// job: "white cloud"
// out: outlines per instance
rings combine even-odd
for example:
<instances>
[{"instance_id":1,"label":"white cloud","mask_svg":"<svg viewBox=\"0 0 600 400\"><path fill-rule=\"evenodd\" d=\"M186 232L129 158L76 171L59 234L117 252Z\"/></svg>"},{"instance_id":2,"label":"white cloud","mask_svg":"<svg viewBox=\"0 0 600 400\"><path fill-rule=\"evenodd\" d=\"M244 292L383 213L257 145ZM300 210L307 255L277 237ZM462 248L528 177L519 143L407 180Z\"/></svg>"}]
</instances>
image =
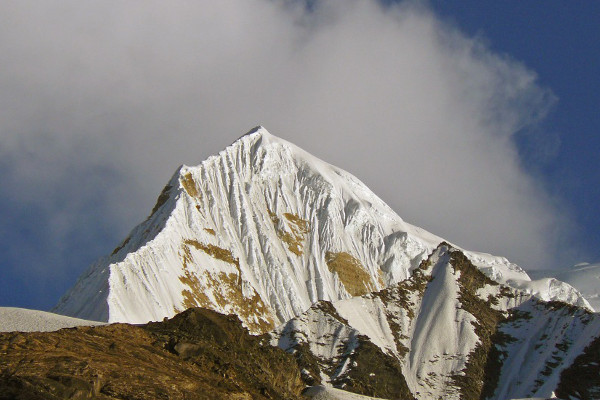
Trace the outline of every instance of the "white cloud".
<instances>
[{"instance_id":1,"label":"white cloud","mask_svg":"<svg viewBox=\"0 0 600 400\"><path fill-rule=\"evenodd\" d=\"M205 1L110 1L4 2L0 4L0 171L4 183L1 196L24 207L35 207L50 221L42 228L47 244L73 250L67 239L85 230L90 244L113 234L111 246L149 212L159 190L180 163L195 164L221 149L256 123L358 176L406 219L467 248L502 254L530 268L556 263L555 241L568 229L557 208L537 183L521 167L511 135L542 117L555 100L551 93L537 84L535 74L508 57L495 54L481 42L440 21L428 9L411 3L385 8L370 0L317 1L309 13L298 2L265 0L233 0L225 2ZM85 266L65 265L65 270L81 270Z\"/></svg>"}]
</instances>

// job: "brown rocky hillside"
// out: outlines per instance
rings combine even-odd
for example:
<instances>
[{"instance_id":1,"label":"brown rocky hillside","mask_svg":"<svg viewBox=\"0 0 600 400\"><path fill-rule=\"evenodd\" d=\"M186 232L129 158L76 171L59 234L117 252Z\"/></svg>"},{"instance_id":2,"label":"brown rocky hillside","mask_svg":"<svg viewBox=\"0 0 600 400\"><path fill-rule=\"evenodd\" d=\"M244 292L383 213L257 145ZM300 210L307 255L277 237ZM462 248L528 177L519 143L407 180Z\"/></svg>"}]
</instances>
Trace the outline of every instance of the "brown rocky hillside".
<instances>
[{"instance_id":1,"label":"brown rocky hillside","mask_svg":"<svg viewBox=\"0 0 600 400\"><path fill-rule=\"evenodd\" d=\"M129 400L164 399L298 399L304 386L300 378L300 372L292 356L277 348L272 347L258 337L250 336L236 316L226 316L209 310L196 308L185 311L170 320L138 326L123 324L115 324L97 327L81 327L46 333L0 333L0 399L46 400L65 399L125 399Z\"/></svg>"}]
</instances>

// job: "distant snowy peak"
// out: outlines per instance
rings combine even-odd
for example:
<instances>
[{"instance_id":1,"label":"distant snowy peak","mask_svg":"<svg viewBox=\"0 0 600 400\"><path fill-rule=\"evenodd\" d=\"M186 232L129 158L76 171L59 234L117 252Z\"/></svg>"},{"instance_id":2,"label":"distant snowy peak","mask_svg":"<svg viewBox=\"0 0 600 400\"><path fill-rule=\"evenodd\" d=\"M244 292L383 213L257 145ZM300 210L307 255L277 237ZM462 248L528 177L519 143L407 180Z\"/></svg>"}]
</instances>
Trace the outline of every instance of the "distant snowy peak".
<instances>
[{"instance_id":1,"label":"distant snowy peak","mask_svg":"<svg viewBox=\"0 0 600 400\"><path fill-rule=\"evenodd\" d=\"M163 319L192 306L207 307L219 312L237 314L253 333L264 332L300 314L319 300L341 300L379 290L409 277L412 271L442 242L441 238L405 222L359 180L350 174L319 159L290 143L274 136L261 127L257 127L220 152L196 166L181 166L162 191L150 216L133 230L111 255L93 265L61 300L54 311L91 320L140 323ZM498 281L528 289L529 277L522 269L503 258L467 251L467 256L489 276ZM572 288L554 291L531 287L530 293L576 303L584 302Z\"/></svg>"},{"instance_id":2,"label":"distant snowy peak","mask_svg":"<svg viewBox=\"0 0 600 400\"><path fill-rule=\"evenodd\" d=\"M542 281L563 281L569 284L578 290L596 311L600 311L600 264L595 264L583 263L571 267L555 270L535 270L530 273L536 279Z\"/></svg>"}]
</instances>

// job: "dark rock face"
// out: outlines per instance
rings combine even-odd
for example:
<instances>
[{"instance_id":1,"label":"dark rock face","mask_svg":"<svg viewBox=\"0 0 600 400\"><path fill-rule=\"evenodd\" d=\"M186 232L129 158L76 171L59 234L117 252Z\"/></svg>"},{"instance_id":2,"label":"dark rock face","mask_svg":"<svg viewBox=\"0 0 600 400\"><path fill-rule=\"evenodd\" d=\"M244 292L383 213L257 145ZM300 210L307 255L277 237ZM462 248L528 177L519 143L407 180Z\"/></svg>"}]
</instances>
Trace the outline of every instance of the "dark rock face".
<instances>
[{"instance_id":1,"label":"dark rock face","mask_svg":"<svg viewBox=\"0 0 600 400\"><path fill-rule=\"evenodd\" d=\"M591 400L600 398L600 336L587 346L583 352L577 357L572 365L561 373L559 385L556 391L556 395L564 399L576 399Z\"/></svg>"},{"instance_id":2,"label":"dark rock face","mask_svg":"<svg viewBox=\"0 0 600 400\"><path fill-rule=\"evenodd\" d=\"M167 321L139 326L123 324L68 329L47 333L0 333L0 399L48 400L65 399L287 399L299 398L304 385L300 378L300 372L292 356L279 349L270 346L258 337L250 336L236 316L226 316L204 309L190 309Z\"/></svg>"},{"instance_id":3,"label":"dark rock face","mask_svg":"<svg viewBox=\"0 0 600 400\"><path fill-rule=\"evenodd\" d=\"M397 359L385 353L378 347L368 340L367 336L359 336L358 341L359 345L352 353L347 356L348 360L343 359L343 362L348 361L357 367L350 369L332 381L334 386L355 393L363 395L389 399L393 399L414 400L414 397L410 391L403 376L401 366Z\"/></svg>"}]
</instances>

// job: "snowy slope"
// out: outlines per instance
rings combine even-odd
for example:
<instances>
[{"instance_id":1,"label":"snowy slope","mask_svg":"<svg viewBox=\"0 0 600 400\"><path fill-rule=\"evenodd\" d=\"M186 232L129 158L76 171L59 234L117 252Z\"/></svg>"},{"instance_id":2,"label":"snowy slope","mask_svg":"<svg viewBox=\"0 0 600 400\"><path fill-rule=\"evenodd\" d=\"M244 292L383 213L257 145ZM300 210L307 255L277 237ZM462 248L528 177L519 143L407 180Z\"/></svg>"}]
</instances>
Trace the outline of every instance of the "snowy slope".
<instances>
[{"instance_id":1,"label":"snowy slope","mask_svg":"<svg viewBox=\"0 0 600 400\"><path fill-rule=\"evenodd\" d=\"M90 326L103 324L104 323L73 318L42 311L19 308L7 307L0 307L0 332L11 332L15 331L24 332L44 332L79 326Z\"/></svg>"},{"instance_id":2,"label":"snowy slope","mask_svg":"<svg viewBox=\"0 0 600 400\"><path fill-rule=\"evenodd\" d=\"M362 334L386 354L397 359L410 392L419 399L460 398L460 394L448 379L464 368L469 354L475 347L478 339L473 327L474 317L461 308L459 302L459 285L451 267L447 248L442 248L432 254L430 262L415 270L411 279L380 292L335 302L328 307L317 304L302 315L277 328L272 334L272 344L293 352L299 344L307 346L323 367L321 371L326 383L339 385L340 377L347 375L356 367L352 361L352 353L359 353L361 346L356 339ZM323 371L334 371L328 374Z\"/></svg>"},{"instance_id":3,"label":"snowy slope","mask_svg":"<svg viewBox=\"0 0 600 400\"><path fill-rule=\"evenodd\" d=\"M504 355L503 366L495 394L496 398L523 397L549 397L557 387L560 381L560 372L572 364L576 358L594 338L600 335L600 316L581 309L576 309L562 304L538 302L534 300L525 302L512 310L513 319L502 324L499 330L510 336L511 340L501 346Z\"/></svg>"},{"instance_id":4,"label":"snowy slope","mask_svg":"<svg viewBox=\"0 0 600 400\"><path fill-rule=\"evenodd\" d=\"M324 383L350 390L342 378L360 368L375 371L375 366L357 363L366 340L356 340L362 336L400 364L402 376L413 396L420 399L464 399L476 393L476 398L499 398L550 397L559 384L561 372L568 367L592 340L600 334L600 315L560 302L542 302L528 293L497 284L477 272L460 251L442 244L410 279L379 292L331 303L318 303L306 312L274 330L271 335L273 344L298 355L307 350L316 358ZM386 385L405 385L401 379L387 379ZM480 358L495 360L491 364L479 363Z\"/></svg>"},{"instance_id":5,"label":"snowy slope","mask_svg":"<svg viewBox=\"0 0 600 400\"><path fill-rule=\"evenodd\" d=\"M341 300L378 290L405 279L429 255L442 239L404 221L355 177L314 157L290 143L271 135L263 127L257 127L221 152L194 167L181 166L163 190L151 215L131 232L130 236L109 256L93 265L61 300L55 309L57 313L101 321L139 323L171 316L191 306L204 306L220 312L237 314L253 333L264 332L300 314L318 300ZM557 282L557 287L532 287L528 275L521 269L504 258L467 251L467 256L493 279L528 290L534 295L585 305L585 300L568 285Z\"/></svg>"},{"instance_id":6,"label":"snowy slope","mask_svg":"<svg viewBox=\"0 0 600 400\"><path fill-rule=\"evenodd\" d=\"M305 396L311 399L316 400L382 400L372 397L359 395L330 387L322 386L314 386L307 389L303 394Z\"/></svg>"},{"instance_id":7,"label":"snowy slope","mask_svg":"<svg viewBox=\"0 0 600 400\"><path fill-rule=\"evenodd\" d=\"M566 282L578 290L596 311L600 310L600 264L593 264L583 263L568 268L553 270L539 270L531 271L531 275L537 279L552 279Z\"/></svg>"}]
</instances>

